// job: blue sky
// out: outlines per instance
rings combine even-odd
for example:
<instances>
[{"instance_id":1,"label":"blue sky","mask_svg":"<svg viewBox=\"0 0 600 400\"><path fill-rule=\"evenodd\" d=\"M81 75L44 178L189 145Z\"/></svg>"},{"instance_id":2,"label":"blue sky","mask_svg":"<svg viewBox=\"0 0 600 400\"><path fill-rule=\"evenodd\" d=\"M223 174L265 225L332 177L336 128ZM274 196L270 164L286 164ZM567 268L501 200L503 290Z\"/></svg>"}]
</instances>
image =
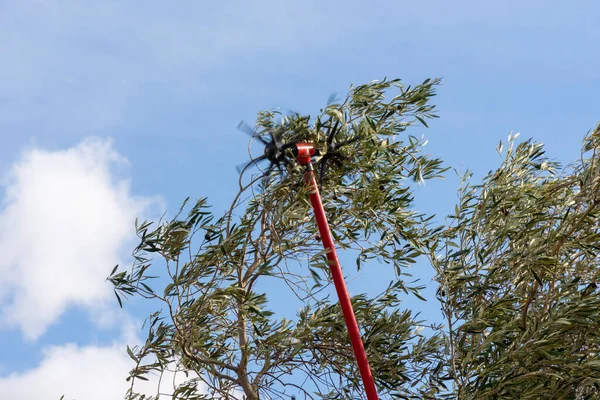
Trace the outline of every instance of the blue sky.
<instances>
[{"instance_id":1,"label":"blue sky","mask_svg":"<svg viewBox=\"0 0 600 400\"><path fill-rule=\"evenodd\" d=\"M208 197L218 212L233 198L237 183L236 165L246 160L247 137L235 129L240 119L252 123L257 110L280 107L314 115L333 91L343 95L350 85L395 76L415 84L429 77L443 77L435 102L440 118L430 124L430 129L414 128L412 133L429 137L428 150L458 169L472 168L477 179L500 163L494 146L512 130L547 144L548 154L561 161L576 159L582 136L599 121L600 5L595 1L466 1L392 2L376 1L286 2L110 0L91 2L71 0L0 0L0 259L0 392L12 399L71 398L83 399L120 398L129 364L123 343L139 340L139 326L147 310L139 304L129 304L120 312L104 279L115 263L128 263L135 216L157 216L165 209L175 210L185 197ZM416 208L443 216L453 207L458 180L449 175L448 180L432 182L417 190ZM371 291L377 284L366 273L349 285L353 291ZM435 303L415 306L434 319ZM426 265L419 265L418 276L431 277Z\"/></svg>"}]
</instances>

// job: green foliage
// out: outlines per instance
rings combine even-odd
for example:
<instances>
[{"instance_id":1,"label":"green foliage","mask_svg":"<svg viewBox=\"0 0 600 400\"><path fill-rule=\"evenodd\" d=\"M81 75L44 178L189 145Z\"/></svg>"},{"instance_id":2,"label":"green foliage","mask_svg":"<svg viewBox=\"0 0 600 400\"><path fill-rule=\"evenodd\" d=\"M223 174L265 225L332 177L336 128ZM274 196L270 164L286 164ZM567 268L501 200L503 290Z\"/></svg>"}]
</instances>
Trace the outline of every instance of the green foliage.
<instances>
[{"instance_id":1,"label":"green foliage","mask_svg":"<svg viewBox=\"0 0 600 400\"><path fill-rule=\"evenodd\" d=\"M316 230L299 167L290 167L284 177L247 177L249 169L240 177L240 189L228 212L216 220L202 198L188 212L186 205L170 221L144 222L136 225L140 242L134 252L135 262L131 271L113 270L110 278L121 305L123 296L140 296L161 304L162 310L149 316L147 343L128 351L136 366L131 373L130 398L136 398L133 382L173 368L191 373L189 382L181 386L174 398L185 399L200 398L195 386L201 381L208 389L208 398L286 398L295 393L307 398L361 398L363 391L337 300L323 295L322 289L330 285L329 271ZM376 299L359 294L352 299L381 395L399 398L431 398L444 389L440 336L421 334L422 326L409 311L401 309L399 295L418 294L418 289L402 281L404 270L426 251L421 238L432 236L428 218L412 209L411 183L442 176L441 161L420 153L425 141L404 133L409 126L435 116L428 102L438 80L428 80L413 88L403 86L399 80L368 83L352 89L342 103L328 105L318 117L261 112L258 116L256 129L259 135L278 129L286 141L300 139L311 141L323 152L316 162L325 206L338 248L358 253L357 268L382 268L365 264L373 258L393 268L398 278ZM269 310L269 295L258 290L261 281L285 283L291 299L294 295L305 304L292 321ZM336 149L340 163L325 154L328 137L346 145Z\"/></svg>"},{"instance_id":2,"label":"green foliage","mask_svg":"<svg viewBox=\"0 0 600 400\"><path fill-rule=\"evenodd\" d=\"M451 367L455 385L455 396L462 399L599 399L600 379L600 292L597 286L599 279L600 221L600 164L600 125L584 139L581 160L561 170L558 163L546 158L541 144L528 141L516 145L514 136L509 136L506 153L501 142L497 149L504 159L499 169L488 174L481 184L472 186L465 180L459 192L460 202L451 218L452 224L442 234L441 240L432 248L432 261L438 273L439 289L438 294L447 322L448 363Z\"/></svg>"},{"instance_id":3,"label":"green foliage","mask_svg":"<svg viewBox=\"0 0 600 400\"><path fill-rule=\"evenodd\" d=\"M381 398L418 399L600 399L600 297L599 282L600 218L600 125L585 137L581 159L565 168L545 156L543 146L530 140L517 144L515 134L496 148L504 159L498 169L489 173L480 184L470 184L468 172L459 191L459 201L446 226L433 227L432 218L413 209L412 186L445 173L441 161L420 152L427 141L406 134L408 128L435 116L428 102L438 81L426 81L414 88L404 87L398 79L357 86L341 103L327 105L316 118L297 114L283 115L276 111L260 112L255 126L258 136L277 130L285 140L308 140L322 151L314 166L319 172L319 187L338 249L356 256L356 269L390 268L396 277L379 296L355 295L352 301ZM150 399L135 393L135 381L170 371L183 371L189 377L175 392L173 399L286 399L293 394L308 399L342 399L365 398L338 302L322 290L331 285L329 269L313 219L299 165L289 165L284 176L252 176L248 167L240 177L240 188L228 211L217 219L204 198L189 207L186 201L177 215L168 221L135 223L140 242L134 252L135 262L130 272L114 268L110 277L120 306L128 296L147 298L161 309L147 319L148 338L144 344L127 350L135 365L130 374L129 399ZM430 259L439 285L437 294L445 319L445 326L427 326L401 304L401 296L421 297L420 288L407 280L407 269L419 259ZM286 302L294 296L304 304L293 319L272 312L273 302ZM273 298L262 289L266 280L270 289L279 284L287 289L289 298ZM209 391L201 395L199 385Z\"/></svg>"}]
</instances>

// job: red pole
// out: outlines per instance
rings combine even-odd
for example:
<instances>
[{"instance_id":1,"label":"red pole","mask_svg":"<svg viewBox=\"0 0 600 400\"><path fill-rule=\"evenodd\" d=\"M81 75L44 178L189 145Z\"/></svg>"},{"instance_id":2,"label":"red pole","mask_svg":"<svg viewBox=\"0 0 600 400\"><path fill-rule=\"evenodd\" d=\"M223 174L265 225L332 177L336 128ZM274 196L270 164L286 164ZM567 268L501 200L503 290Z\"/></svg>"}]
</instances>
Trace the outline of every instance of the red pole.
<instances>
[{"instance_id":1,"label":"red pole","mask_svg":"<svg viewBox=\"0 0 600 400\"><path fill-rule=\"evenodd\" d=\"M378 400L378 397L374 381L362 341L358 325L355 316L334 245L327 218L323 206L316 181L314 172L309 157L304 178L308 187L310 200L313 207L321 239L324 247L327 251L327 256L333 280L347 327L351 342L368 400Z\"/></svg>"}]
</instances>

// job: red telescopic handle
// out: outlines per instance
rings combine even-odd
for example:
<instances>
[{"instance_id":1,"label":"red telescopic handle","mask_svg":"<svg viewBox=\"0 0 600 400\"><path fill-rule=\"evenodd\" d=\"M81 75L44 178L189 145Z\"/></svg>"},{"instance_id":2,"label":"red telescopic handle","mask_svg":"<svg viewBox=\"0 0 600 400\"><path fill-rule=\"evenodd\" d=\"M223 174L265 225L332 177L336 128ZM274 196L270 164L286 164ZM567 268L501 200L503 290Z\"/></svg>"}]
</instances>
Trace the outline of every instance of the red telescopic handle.
<instances>
[{"instance_id":1,"label":"red telescopic handle","mask_svg":"<svg viewBox=\"0 0 600 400\"><path fill-rule=\"evenodd\" d=\"M362 341L358 325L355 316L334 245L328 222L321 199L312 166L309 159L307 164L300 162L308 166L304 176L308 188L310 201L314 210L315 216L319 231L325 250L327 250L327 256L331 273L346 324L353 349L368 400L378 400L376 388ZM299 161L304 161L307 159L302 160L298 157Z\"/></svg>"}]
</instances>

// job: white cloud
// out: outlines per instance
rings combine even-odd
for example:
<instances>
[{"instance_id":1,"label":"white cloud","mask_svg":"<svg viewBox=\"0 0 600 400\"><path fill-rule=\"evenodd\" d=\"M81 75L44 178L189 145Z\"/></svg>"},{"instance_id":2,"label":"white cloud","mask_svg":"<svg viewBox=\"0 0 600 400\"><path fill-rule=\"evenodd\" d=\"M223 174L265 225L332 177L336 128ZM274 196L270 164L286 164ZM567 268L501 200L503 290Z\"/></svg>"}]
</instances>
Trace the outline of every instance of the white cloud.
<instances>
[{"instance_id":1,"label":"white cloud","mask_svg":"<svg viewBox=\"0 0 600 400\"><path fill-rule=\"evenodd\" d=\"M127 354L126 345L142 342L138 335L140 322L131 318L124 310L118 309L110 286L105 280L112 266L121 260L122 251L130 247L135 217L148 211L148 207L161 201L156 198L138 198L131 195L128 180L122 177L128 161L114 150L109 140L90 139L64 151L50 151L34 148L24 152L16 163L10 167L2 182L6 193L0 209L0 320L3 324L20 328L27 339L35 340L69 307L76 306L90 311L97 326L121 326L121 337L109 345L81 345L70 343L43 347L39 365L19 373L13 373L0 377L1 398L24 400L50 399L57 400L64 394L66 400L122 399L130 385L125 379L135 363ZM186 380L185 374L167 372L160 381L158 376L146 382L138 381L135 388L137 392L149 395L161 394L161 399L171 398L172 389Z\"/></svg>"},{"instance_id":2,"label":"white cloud","mask_svg":"<svg viewBox=\"0 0 600 400\"><path fill-rule=\"evenodd\" d=\"M126 379L130 370L134 367L134 361L129 358L126 351L126 343L139 342L137 338L133 341L130 321L126 321L123 338L108 346L80 346L70 343L57 346L49 346L43 349L43 358L39 366L21 373L0 377L0 391L3 399L34 400L44 399L59 400L63 394L65 400L91 400L122 399L130 386ZM186 381L185 374L166 372L160 381L160 388L158 376L148 381L137 381L135 387L136 392L148 395L156 395L160 389L160 400L170 398L174 387ZM199 386L199 390L204 390L204 386Z\"/></svg>"},{"instance_id":3,"label":"white cloud","mask_svg":"<svg viewBox=\"0 0 600 400\"><path fill-rule=\"evenodd\" d=\"M20 374L13 374L0 379L0 390L5 398L24 400L47 399L58 400L64 393L66 399L114 399L123 398L128 386L125 380L133 362L127 355L123 346L117 344L107 347L101 347L91 346L79 347L74 344L64 344L66 345L48 347L43 352L44 357L40 365L36 368Z\"/></svg>"},{"instance_id":4,"label":"white cloud","mask_svg":"<svg viewBox=\"0 0 600 400\"><path fill-rule=\"evenodd\" d=\"M4 181L6 196L0 210L0 323L5 326L20 328L27 339L36 340L71 305L99 311L108 304L114 307L110 284L104 281L112 266L121 261L120 256L133 235L133 224L135 217L146 211L154 199L133 197L129 191L129 182L118 174L127 164L127 160L112 149L110 141L90 139L74 147L63 151L27 150L10 169Z\"/></svg>"}]
</instances>

